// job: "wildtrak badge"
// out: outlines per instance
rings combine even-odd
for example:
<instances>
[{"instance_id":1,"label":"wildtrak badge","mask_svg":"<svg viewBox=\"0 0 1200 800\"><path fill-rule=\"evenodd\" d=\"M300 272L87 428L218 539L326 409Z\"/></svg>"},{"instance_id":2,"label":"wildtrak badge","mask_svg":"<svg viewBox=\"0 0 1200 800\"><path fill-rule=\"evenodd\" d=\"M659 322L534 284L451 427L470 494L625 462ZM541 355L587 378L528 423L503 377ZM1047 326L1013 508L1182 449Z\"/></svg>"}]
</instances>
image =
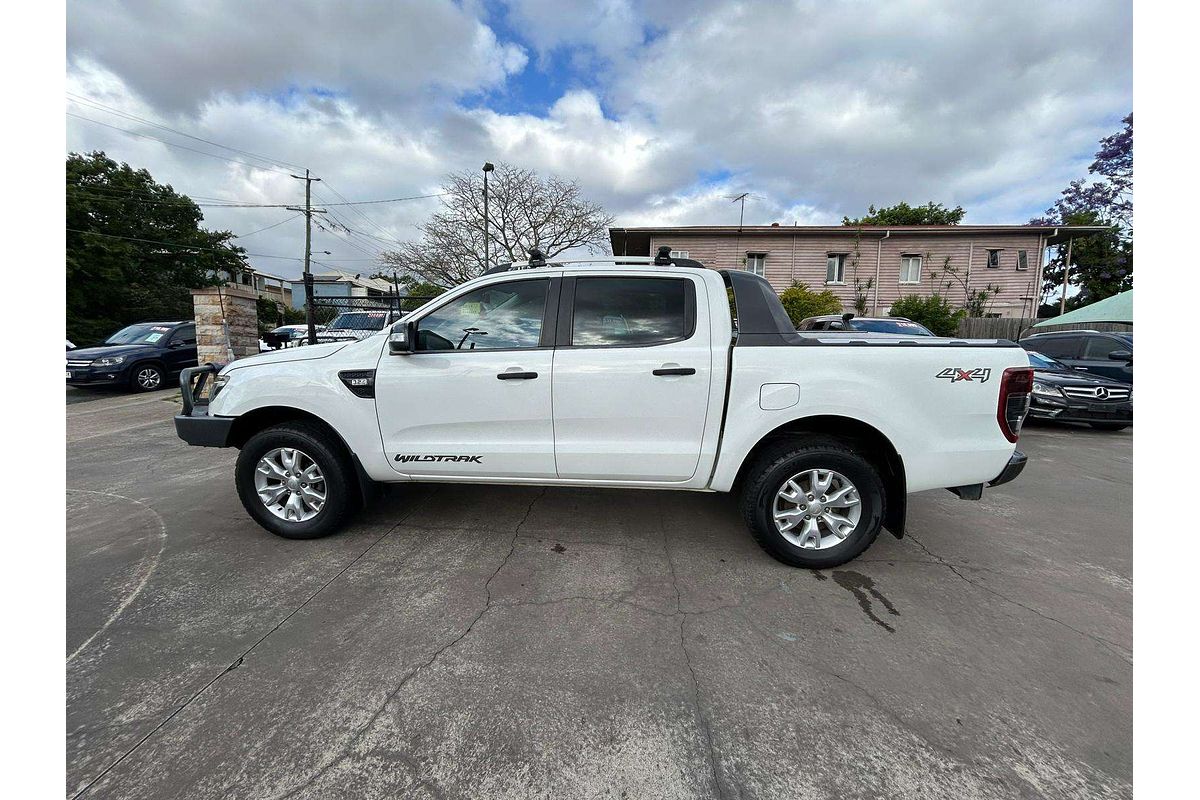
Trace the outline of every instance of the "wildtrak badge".
<instances>
[{"instance_id":1,"label":"wildtrak badge","mask_svg":"<svg viewBox=\"0 0 1200 800\"><path fill-rule=\"evenodd\" d=\"M419 454L398 454L393 458L397 462L403 463L412 462L438 462L481 463L481 456L477 455L441 455Z\"/></svg>"}]
</instances>

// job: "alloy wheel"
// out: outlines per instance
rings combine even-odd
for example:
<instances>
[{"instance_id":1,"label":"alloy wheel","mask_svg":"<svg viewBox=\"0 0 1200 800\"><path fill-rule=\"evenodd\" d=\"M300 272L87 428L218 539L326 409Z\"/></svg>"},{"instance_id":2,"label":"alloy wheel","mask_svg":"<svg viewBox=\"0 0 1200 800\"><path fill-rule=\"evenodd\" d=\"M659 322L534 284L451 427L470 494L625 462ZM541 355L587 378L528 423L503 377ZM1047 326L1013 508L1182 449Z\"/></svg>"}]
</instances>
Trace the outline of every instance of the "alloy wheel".
<instances>
[{"instance_id":1,"label":"alloy wheel","mask_svg":"<svg viewBox=\"0 0 1200 800\"><path fill-rule=\"evenodd\" d=\"M255 489L263 505L275 516L288 522L304 522L318 515L325 505L327 494L327 484L319 467L311 456L295 448L276 448L263 455L256 466L255 477Z\"/></svg>"},{"instance_id":2,"label":"alloy wheel","mask_svg":"<svg viewBox=\"0 0 1200 800\"><path fill-rule=\"evenodd\" d=\"M776 495L773 505L773 518L778 531L791 544L806 549L825 549L841 543L857 528L862 512L861 498L855 485L844 475L833 470L811 469L794 475L783 483Z\"/></svg>"}]
</instances>

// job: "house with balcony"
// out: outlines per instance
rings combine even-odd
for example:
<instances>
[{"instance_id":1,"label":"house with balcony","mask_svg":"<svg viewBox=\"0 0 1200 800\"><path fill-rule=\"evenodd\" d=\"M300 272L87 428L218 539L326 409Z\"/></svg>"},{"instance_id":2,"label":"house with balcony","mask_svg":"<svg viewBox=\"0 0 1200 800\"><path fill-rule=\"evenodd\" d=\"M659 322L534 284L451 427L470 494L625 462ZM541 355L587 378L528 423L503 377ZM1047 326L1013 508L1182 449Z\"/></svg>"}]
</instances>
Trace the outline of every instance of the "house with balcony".
<instances>
[{"instance_id":1,"label":"house with balcony","mask_svg":"<svg viewBox=\"0 0 1200 800\"><path fill-rule=\"evenodd\" d=\"M779 293L797 281L816 291L828 289L838 296L846 310L853 310L856 295L864 295L870 315L886 315L892 303L908 293L926 296L937 290L954 302L964 302L970 292L992 286L998 290L988 301L985 315L999 317L1034 317L1039 304L1047 247L1064 246L1072 238L1094 235L1108 229L1096 226L974 225L867 226L771 226L610 227L609 231L613 255L650 256L667 244L674 255L694 259L713 269L745 269L765 277Z\"/></svg>"}]
</instances>

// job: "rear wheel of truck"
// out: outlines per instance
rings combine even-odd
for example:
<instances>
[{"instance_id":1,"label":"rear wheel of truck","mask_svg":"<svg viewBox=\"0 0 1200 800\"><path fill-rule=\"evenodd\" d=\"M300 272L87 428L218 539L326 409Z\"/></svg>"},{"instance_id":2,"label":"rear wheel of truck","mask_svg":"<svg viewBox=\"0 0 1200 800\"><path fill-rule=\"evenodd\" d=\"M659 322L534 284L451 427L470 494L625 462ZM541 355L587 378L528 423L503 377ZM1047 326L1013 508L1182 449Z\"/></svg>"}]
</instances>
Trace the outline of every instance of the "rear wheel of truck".
<instances>
[{"instance_id":1,"label":"rear wheel of truck","mask_svg":"<svg viewBox=\"0 0 1200 800\"><path fill-rule=\"evenodd\" d=\"M819 569L838 566L855 558L871 545L882 527L886 502L884 485L875 467L843 442L828 436L786 440L769 448L755 461L746 477L741 500L742 512L756 540L773 558L793 566Z\"/></svg>"},{"instance_id":2,"label":"rear wheel of truck","mask_svg":"<svg viewBox=\"0 0 1200 800\"><path fill-rule=\"evenodd\" d=\"M354 507L353 468L338 442L318 426L297 421L268 428L252 436L241 449L235 469L237 491L244 507L260 525L275 534L289 539L312 539L332 534L341 528Z\"/></svg>"}]
</instances>

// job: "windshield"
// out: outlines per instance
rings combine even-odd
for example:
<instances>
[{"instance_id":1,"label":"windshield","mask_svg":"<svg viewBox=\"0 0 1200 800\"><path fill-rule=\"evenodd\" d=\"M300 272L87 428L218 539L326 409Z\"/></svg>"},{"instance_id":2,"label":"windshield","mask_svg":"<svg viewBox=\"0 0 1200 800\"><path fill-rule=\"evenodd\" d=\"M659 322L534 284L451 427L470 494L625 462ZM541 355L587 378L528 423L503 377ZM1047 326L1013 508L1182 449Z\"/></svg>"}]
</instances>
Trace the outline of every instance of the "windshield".
<instances>
[{"instance_id":1,"label":"windshield","mask_svg":"<svg viewBox=\"0 0 1200 800\"><path fill-rule=\"evenodd\" d=\"M1027 353L1030 365L1036 369L1059 370L1069 370L1067 366L1056 360L1034 351L1027 351Z\"/></svg>"},{"instance_id":2,"label":"windshield","mask_svg":"<svg viewBox=\"0 0 1200 800\"><path fill-rule=\"evenodd\" d=\"M366 330L377 331L382 330L389 320L389 314L385 311L365 311L344 313L335 318L328 326L328 330Z\"/></svg>"},{"instance_id":3,"label":"windshield","mask_svg":"<svg viewBox=\"0 0 1200 800\"><path fill-rule=\"evenodd\" d=\"M855 330L867 332L892 333L925 336L933 336L933 333L923 326L917 323L905 320L863 319L853 319L850 324Z\"/></svg>"},{"instance_id":4,"label":"windshield","mask_svg":"<svg viewBox=\"0 0 1200 800\"><path fill-rule=\"evenodd\" d=\"M165 338L172 330L172 326L140 324L126 327L109 337L103 344L110 345L137 344L153 344Z\"/></svg>"}]
</instances>

